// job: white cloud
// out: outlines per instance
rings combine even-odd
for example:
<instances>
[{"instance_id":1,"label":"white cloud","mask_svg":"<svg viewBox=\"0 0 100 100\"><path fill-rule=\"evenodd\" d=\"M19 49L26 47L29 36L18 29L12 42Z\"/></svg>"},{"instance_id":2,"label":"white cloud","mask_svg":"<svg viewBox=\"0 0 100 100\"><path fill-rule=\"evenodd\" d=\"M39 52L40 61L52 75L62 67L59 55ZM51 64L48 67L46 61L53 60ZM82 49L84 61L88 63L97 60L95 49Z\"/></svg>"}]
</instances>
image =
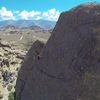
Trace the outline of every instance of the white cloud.
<instances>
[{"instance_id":1,"label":"white cloud","mask_svg":"<svg viewBox=\"0 0 100 100\"><path fill-rule=\"evenodd\" d=\"M51 9L46 12L43 13L43 16L48 17L48 19L57 19L59 17L60 13L61 12L57 11L54 7L54 9Z\"/></svg>"},{"instance_id":2,"label":"white cloud","mask_svg":"<svg viewBox=\"0 0 100 100\"><path fill-rule=\"evenodd\" d=\"M55 15L56 11L55 7L54 9L50 9L49 12L50 14Z\"/></svg>"},{"instance_id":3,"label":"white cloud","mask_svg":"<svg viewBox=\"0 0 100 100\"><path fill-rule=\"evenodd\" d=\"M2 7L0 10L0 17L4 20L11 20L9 19L15 20L15 16L14 18L13 13L12 11L7 11L6 7Z\"/></svg>"},{"instance_id":4,"label":"white cloud","mask_svg":"<svg viewBox=\"0 0 100 100\"><path fill-rule=\"evenodd\" d=\"M37 16L36 20L39 20L43 18L39 16Z\"/></svg>"},{"instance_id":5,"label":"white cloud","mask_svg":"<svg viewBox=\"0 0 100 100\"><path fill-rule=\"evenodd\" d=\"M35 11L34 10L29 12L25 10L23 11L18 15L21 16L22 19L26 19L26 20L30 17L34 17L36 15L40 15L41 12Z\"/></svg>"},{"instance_id":6,"label":"white cloud","mask_svg":"<svg viewBox=\"0 0 100 100\"><path fill-rule=\"evenodd\" d=\"M20 12L18 11L13 12L17 14Z\"/></svg>"},{"instance_id":7,"label":"white cloud","mask_svg":"<svg viewBox=\"0 0 100 100\"><path fill-rule=\"evenodd\" d=\"M35 18L37 20L44 19L42 18L46 19L57 20L60 14L60 12L54 8L55 9L49 9L48 11L44 12L43 11L42 15L40 11L33 11L35 10L29 11L24 10L22 11L17 10L15 11L7 10L6 7L2 7L0 10L0 19L6 20L10 20L13 19L11 20L19 19L19 15L20 17L20 18L28 20L30 18L31 19Z\"/></svg>"},{"instance_id":8,"label":"white cloud","mask_svg":"<svg viewBox=\"0 0 100 100\"><path fill-rule=\"evenodd\" d=\"M44 16L49 17L49 16L48 12L44 12L43 15Z\"/></svg>"}]
</instances>

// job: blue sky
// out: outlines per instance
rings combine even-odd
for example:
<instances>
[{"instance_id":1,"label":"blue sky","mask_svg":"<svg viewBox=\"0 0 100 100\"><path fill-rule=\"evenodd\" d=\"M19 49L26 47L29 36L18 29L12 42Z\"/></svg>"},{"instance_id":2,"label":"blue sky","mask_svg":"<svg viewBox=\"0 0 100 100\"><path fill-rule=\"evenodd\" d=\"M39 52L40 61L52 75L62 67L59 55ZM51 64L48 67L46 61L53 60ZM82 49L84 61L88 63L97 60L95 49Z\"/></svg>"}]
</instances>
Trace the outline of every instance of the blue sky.
<instances>
[{"instance_id":1,"label":"blue sky","mask_svg":"<svg viewBox=\"0 0 100 100\"><path fill-rule=\"evenodd\" d=\"M57 20L61 12L67 10L71 9L73 7L82 3L95 1L100 2L100 0L0 0L0 20L11 20L11 19L16 20L20 19L33 20L45 19L48 20Z\"/></svg>"}]
</instances>

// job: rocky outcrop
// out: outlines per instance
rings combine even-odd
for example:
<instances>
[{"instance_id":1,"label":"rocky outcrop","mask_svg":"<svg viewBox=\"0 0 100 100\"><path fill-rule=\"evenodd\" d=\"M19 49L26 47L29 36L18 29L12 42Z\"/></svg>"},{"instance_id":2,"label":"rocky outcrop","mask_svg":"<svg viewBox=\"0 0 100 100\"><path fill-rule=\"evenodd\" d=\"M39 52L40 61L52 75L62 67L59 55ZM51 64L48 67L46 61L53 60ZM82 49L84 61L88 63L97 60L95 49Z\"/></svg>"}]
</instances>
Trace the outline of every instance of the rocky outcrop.
<instances>
[{"instance_id":1,"label":"rocky outcrop","mask_svg":"<svg viewBox=\"0 0 100 100\"><path fill-rule=\"evenodd\" d=\"M17 81L16 86L16 93L17 99L21 100L20 96L21 98L21 93L22 93L26 82L29 77L29 76L31 72L34 67L34 66L38 59L40 59L40 53L43 48L44 45L45 44L37 40L38 41L34 42L32 46L28 52L23 63L19 72Z\"/></svg>"},{"instance_id":2,"label":"rocky outcrop","mask_svg":"<svg viewBox=\"0 0 100 100\"><path fill-rule=\"evenodd\" d=\"M11 48L10 44L4 41L3 41L1 42L0 43L0 47L4 47Z\"/></svg>"},{"instance_id":3,"label":"rocky outcrop","mask_svg":"<svg viewBox=\"0 0 100 100\"><path fill-rule=\"evenodd\" d=\"M14 89L17 77L18 69L20 69L21 64L22 60L24 59L25 54L26 56L26 52L21 50L15 50L12 44L9 43L1 40L0 43L0 100L8 100L8 96L10 92L14 92L16 90ZM18 58L18 57L16 56L19 56L21 58ZM21 57L23 57L23 59L19 59L22 58Z\"/></svg>"},{"instance_id":4,"label":"rocky outcrop","mask_svg":"<svg viewBox=\"0 0 100 100\"><path fill-rule=\"evenodd\" d=\"M33 67L30 72L26 69L29 67L35 62L26 63L25 68L25 70L19 73L23 74L21 79L25 80L25 84L23 90L22 92L21 90L20 100L100 100L100 48L100 3L94 2L90 2L88 3L82 4L68 11L63 12L60 16L55 28L54 29L50 38L44 48L41 55L41 59L38 60ZM19 92L16 87L16 94ZM25 71L28 71L28 77L25 76L27 76L27 72ZM17 86L20 85L18 82ZM17 94L17 98L19 98Z\"/></svg>"}]
</instances>

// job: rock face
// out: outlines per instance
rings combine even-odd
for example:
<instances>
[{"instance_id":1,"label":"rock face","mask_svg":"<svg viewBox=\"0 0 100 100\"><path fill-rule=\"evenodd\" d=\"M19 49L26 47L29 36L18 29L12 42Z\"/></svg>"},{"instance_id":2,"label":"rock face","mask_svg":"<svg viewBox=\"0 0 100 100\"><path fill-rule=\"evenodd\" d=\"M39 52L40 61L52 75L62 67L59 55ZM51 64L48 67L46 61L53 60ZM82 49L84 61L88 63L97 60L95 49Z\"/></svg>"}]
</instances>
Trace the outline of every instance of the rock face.
<instances>
[{"instance_id":1,"label":"rock face","mask_svg":"<svg viewBox=\"0 0 100 100\"><path fill-rule=\"evenodd\" d=\"M94 2L90 2L88 3L82 4L68 11L62 13L55 27L51 36L43 50L41 54L41 59L39 59L31 70L27 78L27 68L32 66L31 65L34 61L30 64L26 63L25 68L21 68L25 70L21 72L18 72L24 75L22 75L23 77L22 78L25 82L25 84L20 96L21 100L100 100L100 3ZM18 93L17 88L16 89L16 94ZM19 98L17 95L17 98Z\"/></svg>"},{"instance_id":2,"label":"rock face","mask_svg":"<svg viewBox=\"0 0 100 100\"><path fill-rule=\"evenodd\" d=\"M30 49L27 54L23 63L19 72L16 86L16 95L18 100L21 100L20 96L21 98L21 93L22 93L26 82L28 77L29 77L29 76L31 72L34 67L34 66L38 59L41 59L39 57L41 56L39 55L42 49L43 49L44 43L41 42L37 40L35 43L33 43L32 47Z\"/></svg>"}]
</instances>

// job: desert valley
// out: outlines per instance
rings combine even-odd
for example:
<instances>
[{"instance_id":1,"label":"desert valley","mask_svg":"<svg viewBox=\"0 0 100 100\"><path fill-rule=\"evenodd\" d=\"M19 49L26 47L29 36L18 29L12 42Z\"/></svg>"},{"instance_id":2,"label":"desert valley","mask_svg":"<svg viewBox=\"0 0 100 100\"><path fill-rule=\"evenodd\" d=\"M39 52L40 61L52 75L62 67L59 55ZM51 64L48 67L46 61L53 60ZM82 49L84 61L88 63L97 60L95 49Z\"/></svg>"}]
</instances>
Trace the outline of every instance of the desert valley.
<instances>
[{"instance_id":1,"label":"desert valley","mask_svg":"<svg viewBox=\"0 0 100 100\"><path fill-rule=\"evenodd\" d=\"M17 27L12 25L8 25L6 26L0 27L0 100L14 100L13 98L15 90L15 86L18 73L19 70L26 54L32 45L36 40L39 40L45 43L46 43L46 42L50 36L52 31L52 29L44 28L40 28L39 26L23 27Z\"/></svg>"}]
</instances>

